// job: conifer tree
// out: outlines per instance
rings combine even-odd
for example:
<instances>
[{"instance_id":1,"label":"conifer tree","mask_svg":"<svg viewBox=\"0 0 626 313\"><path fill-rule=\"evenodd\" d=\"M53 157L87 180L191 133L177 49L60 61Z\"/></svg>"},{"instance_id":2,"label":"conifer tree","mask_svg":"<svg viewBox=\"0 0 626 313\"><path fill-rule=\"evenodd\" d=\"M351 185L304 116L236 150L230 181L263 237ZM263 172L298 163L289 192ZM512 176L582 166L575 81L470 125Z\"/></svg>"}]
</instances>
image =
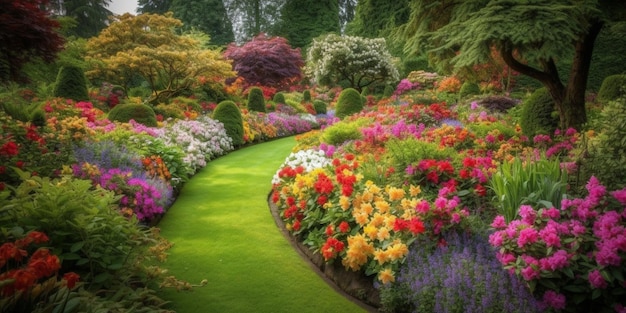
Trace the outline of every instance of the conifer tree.
<instances>
[{"instance_id":1,"label":"conifer tree","mask_svg":"<svg viewBox=\"0 0 626 313\"><path fill-rule=\"evenodd\" d=\"M290 44L295 47L306 47L314 38L327 33L340 33L339 10L339 5L337 0L287 0L281 11L281 24L279 30L279 35L287 38Z\"/></svg>"}]
</instances>

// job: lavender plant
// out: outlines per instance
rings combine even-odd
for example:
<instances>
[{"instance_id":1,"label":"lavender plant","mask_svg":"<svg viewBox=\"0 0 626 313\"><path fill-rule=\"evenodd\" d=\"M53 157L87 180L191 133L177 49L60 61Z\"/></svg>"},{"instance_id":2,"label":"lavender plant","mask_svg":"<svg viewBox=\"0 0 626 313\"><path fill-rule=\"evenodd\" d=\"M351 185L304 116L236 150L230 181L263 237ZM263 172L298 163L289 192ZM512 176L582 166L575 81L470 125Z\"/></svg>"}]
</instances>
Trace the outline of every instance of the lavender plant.
<instances>
[{"instance_id":1,"label":"lavender plant","mask_svg":"<svg viewBox=\"0 0 626 313\"><path fill-rule=\"evenodd\" d=\"M405 264L401 267L396 283L380 287L384 311L441 312L540 312L538 304L524 284L513 275L502 268L486 238L477 234L450 232L444 236L444 240L434 247L430 239L418 239L411 247Z\"/></svg>"}]
</instances>

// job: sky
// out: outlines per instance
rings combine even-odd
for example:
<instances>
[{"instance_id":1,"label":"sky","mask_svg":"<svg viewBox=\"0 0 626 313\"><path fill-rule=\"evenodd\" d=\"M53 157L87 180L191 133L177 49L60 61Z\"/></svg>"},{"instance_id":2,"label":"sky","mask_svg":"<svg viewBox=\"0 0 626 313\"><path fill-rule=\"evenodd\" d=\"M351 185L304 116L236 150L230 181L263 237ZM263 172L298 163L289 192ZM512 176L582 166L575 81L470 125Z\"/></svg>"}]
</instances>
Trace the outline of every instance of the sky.
<instances>
[{"instance_id":1,"label":"sky","mask_svg":"<svg viewBox=\"0 0 626 313\"><path fill-rule=\"evenodd\" d=\"M122 14L127 13L136 14L137 2L137 0L112 0L108 8L111 11L116 14Z\"/></svg>"}]
</instances>

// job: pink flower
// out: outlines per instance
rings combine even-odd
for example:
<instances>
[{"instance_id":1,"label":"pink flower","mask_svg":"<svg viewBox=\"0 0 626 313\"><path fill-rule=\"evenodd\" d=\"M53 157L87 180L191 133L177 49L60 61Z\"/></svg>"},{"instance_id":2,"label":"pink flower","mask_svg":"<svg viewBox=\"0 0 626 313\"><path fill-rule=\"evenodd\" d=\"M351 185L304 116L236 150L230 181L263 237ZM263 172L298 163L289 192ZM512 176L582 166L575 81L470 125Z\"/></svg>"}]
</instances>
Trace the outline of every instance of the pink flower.
<instances>
[{"instance_id":1,"label":"pink flower","mask_svg":"<svg viewBox=\"0 0 626 313\"><path fill-rule=\"evenodd\" d=\"M497 259L504 265L515 262L518 259L511 253L503 253L497 252L496 255Z\"/></svg>"},{"instance_id":2,"label":"pink flower","mask_svg":"<svg viewBox=\"0 0 626 313\"><path fill-rule=\"evenodd\" d=\"M601 274L599 270L595 270L591 271L589 274L588 279L590 283L593 288L603 289L607 287L609 285Z\"/></svg>"},{"instance_id":3,"label":"pink flower","mask_svg":"<svg viewBox=\"0 0 626 313\"><path fill-rule=\"evenodd\" d=\"M565 250L559 250L551 256L540 260L541 269L548 271L555 271L561 269L565 267L569 264L569 256Z\"/></svg>"},{"instance_id":4,"label":"pink flower","mask_svg":"<svg viewBox=\"0 0 626 313\"><path fill-rule=\"evenodd\" d=\"M530 225L534 224L537 213L530 205L521 205L519 209L519 214L523 221Z\"/></svg>"},{"instance_id":5,"label":"pink flower","mask_svg":"<svg viewBox=\"0 0 626 313\"><path fill-rule=\"evenodd\" d=\"M544 293L543 300L544 304L548 306L549 308L553 308L559 310L561 310L565 308L566 303L566 299L564 295L556 292L552 290L549 290Z\"/></svg>"},{"instance_id":6,"label":"pink flower","mask_svg":"<svg viewBox=\"0 0 626 313\"><path fill-rule=\"evenodd\" d=\"M624 189L611 192L611 195L623 205L625 205L626 207L626 188L624 188Z\"/></svg>"},{"instance_id":7,"label":"pink flower","mask_svg":"<svg viewBox=\"0 0 626 313\"><path fill-rule=\"evenodd\" d=\"M520 231L517 243L520 248L523 248L525 245L535 243L537 240L539 236L536 230L532 228L525 228Z\"/></svg>"},{"instance_id":8,"label":"pink flower","mask_svg":"<svg viewBox=\"0 0 626 313\"><path fill-rule=\"evenodd\" d=\"M522 277L527 281L530 281L534 279L538 279L540 275L539 271L535 269L532 266L528 266L521 270Z\"/></svg>"},{"instance_id":9,"label":"pink flower","mask_svg":"<svg viewBox=\"0 0 626 313\"><path fill-rule=\"evenodd\" d=\"M554 207L552 208L542 210L541 217L544 218L558 219L560 216L560 211Z\"/></svg>"},{"instance_id":10,"label":"pink flower","mask_svg":"<svg viewBox=\"0 0 626 313\"><path fill-rule=\"evenodd\" d=\"M495 217L491 225L494 229L503 229L507 227L504 217L501 215L499 215Z\"/></svg>"},{"instance_id":11,"label":"pink flower","mask_svg":"<svg viewBox=\"0 0 626 313\"><path fill-rule=\"evenodd\" d=\"M554 225L550 224L551 225L548 225L538 233L541 238L543 242L544 241L547 247L557 247L557 248L561 246L561 242L560 238L558 234L558 231Z\"/></svg>"},{"instance_id":12,"label":"pink flower","mask_svg":"<svg viewBox=\"0 0 626 313\"><path fill-rule=\"evenodd\" d=\"M501 231L499 231L494 233L489 236L489 242L492 246L496 247L500 247L502 244L504 240L504 236L503 238L504 233Z\"/></svg>"}]
</instances>

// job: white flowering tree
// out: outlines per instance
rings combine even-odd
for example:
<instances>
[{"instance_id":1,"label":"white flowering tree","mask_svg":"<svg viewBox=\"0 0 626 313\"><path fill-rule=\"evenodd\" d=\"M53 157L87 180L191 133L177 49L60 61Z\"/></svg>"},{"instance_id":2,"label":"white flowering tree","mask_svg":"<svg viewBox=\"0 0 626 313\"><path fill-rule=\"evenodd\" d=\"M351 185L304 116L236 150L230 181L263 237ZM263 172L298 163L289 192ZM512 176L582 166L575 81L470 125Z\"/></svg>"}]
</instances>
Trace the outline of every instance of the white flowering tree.
<instances>
[{"instance_id":1,"label":"white flowering tree","mask_svg":"<svg viewBox=\"0 0 626 313\"><path fill-rule=\"evenodd\" d=\"M307 60L307 70L315 82L321 85L335 85L342 81L348 81L351 87L361 91L364 87L380 83L395 82L399 79L399 74L392 61L392 57L387 48L384 38L377 38L373 39L353 36L342 36L330 34L314 40L308 51Z\"/></svg>"}]
</instances>

